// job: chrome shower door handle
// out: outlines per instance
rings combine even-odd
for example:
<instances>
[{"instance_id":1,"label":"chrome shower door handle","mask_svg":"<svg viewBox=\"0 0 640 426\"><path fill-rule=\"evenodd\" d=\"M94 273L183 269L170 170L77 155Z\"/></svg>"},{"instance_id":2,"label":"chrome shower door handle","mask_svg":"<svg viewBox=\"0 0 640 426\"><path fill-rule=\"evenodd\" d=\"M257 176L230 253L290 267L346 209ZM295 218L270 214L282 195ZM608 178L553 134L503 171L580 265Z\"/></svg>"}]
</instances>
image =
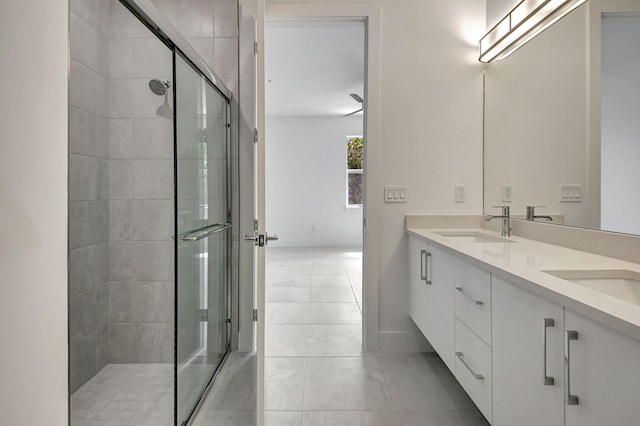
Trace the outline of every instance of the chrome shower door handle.
<instances>
[{"instance_id":1,"label":"chrome shower door handle","mask_svg":"<svg viewBox=\"0 0 640 426\"><path fill-rule=\"evenodd\" d=\"M578 340L578 331L574 330L565 330L565 355L566 389L566 401L567 405L579 405L579 396L571 394L571 379L570 381L571 373L570 344L571 340Z\"/></svg>"},{"instance_id":2,"label":"chrome shower door handle","mask_svg":"<svg viewBox=\"0 0 640 426\"><path fill-rule=\"evenodd\" d=\"M543 383L546 386L554 385L555 382L554 377L547 376L547 328L555 326L555 321L551 318L543 318L543 378L544 376Z\"/></svg>"}]
</instances>

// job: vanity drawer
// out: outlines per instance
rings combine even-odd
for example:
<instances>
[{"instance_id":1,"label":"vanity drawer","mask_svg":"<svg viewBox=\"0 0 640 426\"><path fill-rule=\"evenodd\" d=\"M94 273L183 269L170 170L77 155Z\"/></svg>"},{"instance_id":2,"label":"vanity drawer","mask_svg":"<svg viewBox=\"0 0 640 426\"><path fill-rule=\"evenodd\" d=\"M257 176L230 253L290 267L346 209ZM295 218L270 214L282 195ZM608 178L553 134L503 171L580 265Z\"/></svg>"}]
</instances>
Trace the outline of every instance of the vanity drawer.
<instances>
[{"instance_id":1,"label":"vanity drawer","mask_svg":"<svg viewBox=\"0 0 640 426\"><path fill-rule=\"evenodd\" d=\"M490 346L491 344L491 292L490 275L488 272L460 260L456 260L454 278L454 294L455 316L459 319L478 335L482 340Z\"/></svg>"},{"instance_id":2,"label":"vanity drawer","mask_svg":"<svg viewBox=\"0 0 640 426\"><path fill-rule=\"evenodd\" d=\"M456 335L455 340L455 376L477 406L490 423L492 422L492 368L491 361L492 357L491 348L479 338L464 324L456 318L455 323L455 331Z\"/></svg>"}]
</instances>

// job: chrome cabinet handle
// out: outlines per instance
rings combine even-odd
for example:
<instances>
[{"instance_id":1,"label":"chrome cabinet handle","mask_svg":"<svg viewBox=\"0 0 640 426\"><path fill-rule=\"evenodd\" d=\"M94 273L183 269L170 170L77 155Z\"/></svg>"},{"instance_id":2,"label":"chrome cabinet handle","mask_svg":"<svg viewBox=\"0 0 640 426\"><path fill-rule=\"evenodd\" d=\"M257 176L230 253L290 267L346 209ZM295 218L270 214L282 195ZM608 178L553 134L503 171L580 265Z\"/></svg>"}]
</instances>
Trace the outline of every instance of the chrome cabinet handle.
<instances>
[{"instance_id":1,"label":"chrome cabinet handle","mask_svg":"<svg viewBox=\"0 0 640 426\"><path fill-rule=\"evenodd\" d=\"M431 253L426 250L420 250L421 258L421 280L425 282L426 285L430 285L433 283L429 277L429 267L428 263L431 258Z\"/></svg>"},{"instance_id":2,"label":"chrome cabinet handle","mask_svg":"<svg viewBox=\"0 0 640 426\"><path fill-rule=\"evenodd\" d=\"M480 380L484 380L484 376L480 374L475 373L471 368L465 361L463 357L463 353L461 352L455 352L455 355L474 377L475 379Z\"/></svg>"},{"instance_id":3,"label":"chrome cabinet handle","mask_svg":"<svg viewBox=\"0 0 640 426\"><path fill-rule=\"evenodd\" d=\"M578 331L572 330L565 330L565 337L566 338L565 345L565 359L566 385L566 389L567 405L579 405L579 399L577 395L571 395L571 389L570 372L571 368L570 359L570 341L574 340L578 340Z\"/></svg>"},{"instance_id":4,"label":"chrome cabinet handle","mask_svg":"<svg viewBox=\"0 0 640 426\"><path fill-rule=\"evenodd\" d=\"M465 293L463 288L461 287L454 287L456 290L460 292L463 296L476 305L480 306L484 304L483 301L476 300L472 298L472 297Z\"/></svg>"},{"instance_id":5,"label":"chrome cabinet handle","mask_svg":"<svg viewBox=\"0 0 640 426\"><path fill-rule=\"evenodd\" d=\"M543 318L543 378L544 376L543 383L545 386L554 385L555 382L554 377L547 376L547 328L555 326L555 321L551 318Z\"/></svg>"}]
</instances>

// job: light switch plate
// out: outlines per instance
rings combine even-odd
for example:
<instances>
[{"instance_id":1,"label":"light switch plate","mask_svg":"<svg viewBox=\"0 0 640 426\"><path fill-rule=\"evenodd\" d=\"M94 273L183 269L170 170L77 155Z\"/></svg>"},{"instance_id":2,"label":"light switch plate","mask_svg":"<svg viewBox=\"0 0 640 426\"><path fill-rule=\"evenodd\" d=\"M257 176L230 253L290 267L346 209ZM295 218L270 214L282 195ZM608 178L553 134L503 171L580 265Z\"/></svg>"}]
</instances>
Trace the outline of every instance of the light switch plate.
<instances>
[{"instance_id":1,"label":"light switch plate","mask_svg":"<svg viewBox=\"0 0 640 426\"><path fill-rule=\"evenodd\" d=\"M560 202L582 202L582 185L560 185Z\"/></svg>"},{"instance_id":2,"label":"light switch plate","mask_svg":"<svg viewBox=\"0 0 640 426\"><path fill-rule=\"evenodd\" d=\"M384 203L406 203L407 194L407 190L406 186L390 185L386 185L388 186L384 186Z\"/></svg>"}]
</instances>

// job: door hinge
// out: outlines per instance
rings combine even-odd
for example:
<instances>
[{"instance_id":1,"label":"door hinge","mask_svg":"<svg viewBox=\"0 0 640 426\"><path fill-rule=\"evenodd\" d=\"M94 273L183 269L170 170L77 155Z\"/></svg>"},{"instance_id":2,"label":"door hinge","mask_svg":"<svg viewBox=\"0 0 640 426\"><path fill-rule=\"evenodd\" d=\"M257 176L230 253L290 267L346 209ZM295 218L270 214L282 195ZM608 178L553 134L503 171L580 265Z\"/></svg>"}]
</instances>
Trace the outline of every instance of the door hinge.
<instances>
[{"instance_id":1,"label":"door hinge","mask_svg":"<svg viewBox=\"0 0 640 426\"><path fill-rule=\"evenodd\" d=\"M254 128L254 143L258 143L258 129L256 128Z\"/></svg>"},{"instance_id":2,"label":"door hinge","mask_svg":"<svg viewBox=\"0 0 640 426\"><path fill-rule=\"evenodd\" d=\"M365 218L363 218L363 227L366 227L367 225L367 219Z\"/></svg>"},{"instance_id":3,"label":"door hinge","mask_svg":"<svg viewBox=\"0 0 640 426\"><path fill-rule=\"evenodd\" d=\"M206 309L199 309L198 312L199 321L202 322L207 322L208 320L208 310Z\"/></svg>"},{"instance_id":4,"label":"door hinge","mask_svg":"<svg viewBox=\"0 0 640 426\"><path fill-rule=\"evenodd\" d=\"M254 41L254 55L257 55L258 53L258 42L256 41Z\"/></svg>"},{"instance_id":5,"label":"door hinge","mask_svg":"<svg viewBox=\"0 0 640 426\"><path fill-rule=\"evenodd\" d=\"M258 311L257 309L253 309L253 321L256 322L258 321Z\"/></svg>"}]
</instances>

